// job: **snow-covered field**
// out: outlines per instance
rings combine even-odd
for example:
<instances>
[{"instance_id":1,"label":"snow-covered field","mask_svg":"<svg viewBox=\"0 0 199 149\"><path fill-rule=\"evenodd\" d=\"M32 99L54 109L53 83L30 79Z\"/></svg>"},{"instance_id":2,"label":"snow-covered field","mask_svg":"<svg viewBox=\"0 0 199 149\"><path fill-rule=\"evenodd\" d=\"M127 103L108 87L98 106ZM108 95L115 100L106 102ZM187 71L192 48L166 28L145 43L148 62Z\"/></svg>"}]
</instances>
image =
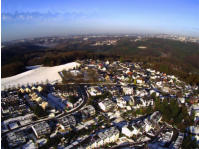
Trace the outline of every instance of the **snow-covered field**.
<instances>
[{"instance_id":1,"label":"snow-covered field","mask_svg":"<svg viewBox=\"0 0 199 149\"><path fill-rule=\"evenodd\" d=\"M26 69L29 70L35 69L41 67L43 65L35 65L33 66L26 66Z\"/></svg>"},{"instance_id":2,"label":"snow-covered field","mask_svg":"<svg viewBox=\"0 0 199 149\"><path fill-rule=\"evenodd\" d=\"M6 78L2 78L1 81L1 90L3 90L6 88L21 85L19 86L30 84L43 83L41 82L45 83L48 80L49 83L53 83L57 81L59 81L58 82L62 80L59 74L57 73L63 70L67 70L75 68L79 66L80 66L80 64L76 62L72 62L63 65L51 67L41 67L31 70L27 71L11 77Z\"/></svg>"}]
</instances>

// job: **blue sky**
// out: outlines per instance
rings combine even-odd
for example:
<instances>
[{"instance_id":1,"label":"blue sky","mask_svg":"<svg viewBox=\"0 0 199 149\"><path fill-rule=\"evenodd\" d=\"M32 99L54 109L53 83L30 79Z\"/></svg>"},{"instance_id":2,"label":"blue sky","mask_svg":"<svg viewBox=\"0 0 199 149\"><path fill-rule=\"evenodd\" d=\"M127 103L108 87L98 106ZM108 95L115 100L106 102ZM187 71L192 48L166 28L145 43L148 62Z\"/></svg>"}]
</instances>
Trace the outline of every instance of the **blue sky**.
<instances>
[{"instance_id":1,"label":"blue sky","mask_svg":"<svg viewBox=\"0 0 199 149\"><path fill-rule=\"evenodd\" d=\"M42 36L55 35L82 34L89 33L172 33L189 35L194 36L199 36L199 0L127 0L2 0L2 19L1 17L2 25L2 40L5 41L17 39Z\"/></svg>"}]
</instances>

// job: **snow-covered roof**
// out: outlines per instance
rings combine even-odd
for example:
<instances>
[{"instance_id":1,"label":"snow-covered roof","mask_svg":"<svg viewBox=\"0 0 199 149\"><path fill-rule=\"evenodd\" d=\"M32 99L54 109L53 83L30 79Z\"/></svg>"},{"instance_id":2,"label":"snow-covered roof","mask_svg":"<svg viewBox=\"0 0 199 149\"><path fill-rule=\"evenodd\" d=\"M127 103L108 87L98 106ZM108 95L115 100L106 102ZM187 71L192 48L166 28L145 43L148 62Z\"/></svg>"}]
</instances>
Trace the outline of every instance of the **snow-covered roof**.
<instances>
[{"instance_id":1,"label":"snow-covered roof","mask_svg":"<svg viewBox=\"0 0 199 149\"><path fill-rule=\"evenodd\" d=\"M194 126L190 126L188 130L191 132L189 133L197 134L198 136L199 132L199 127Z\"/></svg>"}]
</instances>

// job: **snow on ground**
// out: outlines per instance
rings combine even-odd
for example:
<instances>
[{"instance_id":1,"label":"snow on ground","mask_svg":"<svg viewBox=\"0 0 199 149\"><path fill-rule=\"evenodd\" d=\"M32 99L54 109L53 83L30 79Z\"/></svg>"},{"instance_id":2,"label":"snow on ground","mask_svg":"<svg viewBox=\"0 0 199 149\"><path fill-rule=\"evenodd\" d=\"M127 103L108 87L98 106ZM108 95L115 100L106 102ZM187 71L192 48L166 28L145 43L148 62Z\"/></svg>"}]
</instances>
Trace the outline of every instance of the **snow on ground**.
<instances>
[{"instance_id":1,"label":"snow on ground","mask_svg":"<svg viewBox=\"0 0 199 149\"><path fill-rule=\"evenodd\" d=\"M35 114L27 114L24 116L20 116L8 119L2 122L3 125L8 125L10 123L17 121L19 121L23 123L23 120L25 122L27 120L31 120L34 115Z\"/></svg>"},{"instance_id":2,"label":"snow on ground","mask_svg":"<svg viewBox=\"0 0 199 149\"><path fill-rule=\"evenodd\" d=\"M38 140L37 139L37 143L40 145L38 146L42 146L47 143L47 139L43 138Z\"/></svg>"},{"instance_id":3,"label":"snow on ground","mask_svg":"<svg viewBox=\"0 0 199 149\"><path fill-rule=\"evenodd\" d=\"M36 65L32 66L26 66L26 69L29 70L35 69L43 66L41 65Z\"/></svg>"},{"instance_id":4,"label":"snow on ground","mask_svg":"<svg viewBox=\"0 0 199 149\"><path fill-rule=\"evenodd\" d=\"M31 139L30 141L28 141L24 146L23 144L22 149L36 149L37 148L35 144Z\"/></svg>"},{"instance_id":5,"label":"snow on ground","mask_svg":"<svg viewBox=\"0 0 199 149\"><path fill-rule=\"evenodd\" d=\"M61 98L58 98L52 95L53 94L48 94L48 103L49 101L51 105L57 109L59 109L64 110L66 107L67 106L63 103L62 102Z\"/></svg>"},{"instance_id":6,"label":"snow on ground","mask_svg":"<svg viewBox=\"0 0 199 149\"><path fill-rule=\"evenodd\" d=\"M65 69L66 70L72 69L76 67L80 66L80 64L76 62L72 62L63 65L51 67L41 67L31 70L27 71L11 77L6 78L2 78L1 81L1 90L5 90L4 89L9 87L16 86L20 85L20 86L29 84L42 83L42 82L44 83L48 80L49 83L53 83L57 81L61 81L62 80L59 74L57 73Z\"/></svg>"},{"instance_id":7,"label":"snow on ground","mask_svg":"<svg viewBox=\"0 0 199 149\"><path fill-rule=\"evenodd\" d=\"M14 129L18 127L18 125L15 121L14 123L10 123L9 125L10 129Z\"/></svg>"}]
</instances>

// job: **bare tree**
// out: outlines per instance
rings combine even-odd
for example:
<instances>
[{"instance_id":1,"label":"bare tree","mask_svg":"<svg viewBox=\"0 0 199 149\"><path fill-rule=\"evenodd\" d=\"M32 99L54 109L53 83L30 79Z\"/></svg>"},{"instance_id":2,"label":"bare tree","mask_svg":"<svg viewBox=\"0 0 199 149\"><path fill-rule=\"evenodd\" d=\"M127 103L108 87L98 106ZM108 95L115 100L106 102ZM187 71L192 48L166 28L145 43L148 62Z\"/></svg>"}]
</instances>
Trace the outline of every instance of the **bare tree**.
<instances>
[{"instance_id":1,"label":"bare tree","mask_svg":"<svg viewBox=\"0 0 199 149\"><path fill-rule=\"evenodd\" d=\"M8 86L8 89L12 88L11 87L10 83Z\"/></svg>"},{"instance_id":2,"label":"bare tree","mask_svg":"<svg viewBox=\"0 0 199 149\"><path fill-rule=\"evenodd\" d=\"M4 90L7 91L8 87L7 89L7 86L4 86Z\"/></svg>"},{"instance_id":3,"label":"bare tree","mask_svg":"<svg viewBox=\"0 0 199 149\"><path fill-rule=\"evenodd\" d=\"M20 87L20 83L18 83L17 86L18 90Z\"/></svg>"},{"instance_id":4,"label":"bare tree","mask_svg":"<svg viewBox=\"0 0 199 149\"><path fill-rule=\"evenodd\" d=\"M49 84L49 80L47 78L46 80L46 84Z\"/></svg>"}]
</instances>

